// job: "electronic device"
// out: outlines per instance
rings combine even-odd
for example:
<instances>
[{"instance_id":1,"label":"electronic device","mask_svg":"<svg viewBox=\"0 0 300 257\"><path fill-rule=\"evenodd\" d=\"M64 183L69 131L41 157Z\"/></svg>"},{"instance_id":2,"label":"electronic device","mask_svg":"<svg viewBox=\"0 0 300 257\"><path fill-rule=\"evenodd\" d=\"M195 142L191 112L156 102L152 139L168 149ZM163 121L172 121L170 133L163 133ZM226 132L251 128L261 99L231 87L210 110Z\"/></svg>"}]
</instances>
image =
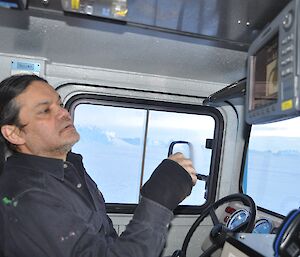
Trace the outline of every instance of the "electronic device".
<instances>
[{"instance_id":1,"label":"electronic device","mask_svg":"<svg viewBox=\"0 0 300 257\"><path fill-rule=\"evenodd\" d=\"M0 0L0 7L2 7L12 9L25 9L27 6L27 0Z\"/></svg>"},{"instance_id":2,"label":"electronic device","mask_svg":"<svg viewBox=\"0 0 300 257\"><path fill-rule=\"evenodd\" d=\"M253 42L250 47L248 53L248 74L246 90L246 121L250 124L264 123L286 119L300 114L300 84L299 79L300 67L300 0L292 0L280 13L262 32Z\"/></svg>"}]
</instances>

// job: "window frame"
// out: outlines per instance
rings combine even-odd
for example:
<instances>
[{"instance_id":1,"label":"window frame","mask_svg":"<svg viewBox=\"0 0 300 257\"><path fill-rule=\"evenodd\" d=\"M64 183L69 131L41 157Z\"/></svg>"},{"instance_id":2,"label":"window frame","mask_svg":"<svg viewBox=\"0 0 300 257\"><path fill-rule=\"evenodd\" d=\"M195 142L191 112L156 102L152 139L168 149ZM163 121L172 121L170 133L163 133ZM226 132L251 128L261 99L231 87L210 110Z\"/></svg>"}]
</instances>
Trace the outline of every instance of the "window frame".
<instances>
[{"instance_id":1,"label":"window frame","mask_svg":"<svg viewBox=\"0 0 300 257\"><path fill-rule=\"evenodd\" d=\"M207 186L209 188L206 201L202 206L182 205L178 206L174 211L174 214L199 214L202 210L215 201L217 187L222 141L224 129L224 122L222 114L214 107L191 104L169 102L158 100L152 100L128 97L97 95L92 93L81 93L73 96L66 101L65 107L70 113L73 119L75 108L80 104L93 104L109 106L133 108L148 110L177 112L181 113L205 115L211 116L215 121L215 127L210 165L209 172L210 179ZM107 213L115 213L132 214L138 204L132 204L106 203Z\"/></svg>"}]
</instances>

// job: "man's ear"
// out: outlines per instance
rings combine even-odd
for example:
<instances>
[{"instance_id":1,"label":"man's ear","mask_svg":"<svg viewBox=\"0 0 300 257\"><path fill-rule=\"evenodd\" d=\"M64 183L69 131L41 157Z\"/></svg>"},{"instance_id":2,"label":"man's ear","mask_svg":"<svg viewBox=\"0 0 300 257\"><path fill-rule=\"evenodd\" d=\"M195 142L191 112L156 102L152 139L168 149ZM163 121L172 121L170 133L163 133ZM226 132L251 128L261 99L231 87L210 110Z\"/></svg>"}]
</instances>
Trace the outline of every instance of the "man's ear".
<instances>
[{"instance_id":1,"label":"man's ear","mask_svg":"<svg viewBox=\"0 0 300 257\"><path fill-rule=\"evenodd\" d=\"M4 138L12 144L17 145L21 145L25 143L25 141L23 137L20 134L21 131L20 130L17 126L13 125L3 125L1 128L1 132Z\"/></svg>"}]
</instances>

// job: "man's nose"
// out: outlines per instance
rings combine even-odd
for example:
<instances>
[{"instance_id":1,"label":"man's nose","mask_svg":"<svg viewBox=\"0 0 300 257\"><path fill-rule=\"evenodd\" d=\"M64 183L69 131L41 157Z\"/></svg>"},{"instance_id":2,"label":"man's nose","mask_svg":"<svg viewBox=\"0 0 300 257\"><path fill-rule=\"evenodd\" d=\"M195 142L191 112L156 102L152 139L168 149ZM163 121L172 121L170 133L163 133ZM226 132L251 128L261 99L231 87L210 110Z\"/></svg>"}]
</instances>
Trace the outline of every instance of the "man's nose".
<instances>
[{"instance_id":1,"label":"man's nose","mask_svg":"<svg viewBox=\"0 0 300 257\"><path fill-rule=\"evenodd\" d=\"M58 114L58 118L63 119L71 119L70 112L69 114L68 110L60 106L59 107L58 112L57 116Z\"/></svg>"}]
</instances>

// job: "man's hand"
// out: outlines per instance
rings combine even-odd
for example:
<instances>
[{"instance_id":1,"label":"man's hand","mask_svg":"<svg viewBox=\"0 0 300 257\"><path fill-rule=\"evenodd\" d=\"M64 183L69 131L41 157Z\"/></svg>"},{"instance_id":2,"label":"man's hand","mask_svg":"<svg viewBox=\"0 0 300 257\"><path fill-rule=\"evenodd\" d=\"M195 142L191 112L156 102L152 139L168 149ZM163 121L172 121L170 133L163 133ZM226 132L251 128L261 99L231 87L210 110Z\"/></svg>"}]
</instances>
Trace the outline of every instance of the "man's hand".
<instances>
[{"instance_id":1,"label":"man's hand","mask_svg":"<svg viewBox=\"0 0 300 257\"><path fill-rule=\"evenodd\" d=\"M166 207L171 210L173 210L177 207L179 203L183 201L187 196L191 194L192 188L196 183L197 180L196 173L191 160L184 157L183 153L177 153L169 156L169 158L162 161L158 167L154 171L149 179L144 185L141 190L142 196L154 201Z\"/></svg>"},{"instance_id":2,"label":"man's hand","mask_svg":"<svg viewBox=\"0 0 300 257\"><path fill-rule=\"evenodd\" d=\"M178 153L173 154L168 157L168 159L172 160L176 162L181 166L188 172L192 179L193 185L195 185L197 181L196 172L193 166L193 164L191 160L186 158L185 157L182 153L176 152Z\"/></svg>"}]
</instances>

